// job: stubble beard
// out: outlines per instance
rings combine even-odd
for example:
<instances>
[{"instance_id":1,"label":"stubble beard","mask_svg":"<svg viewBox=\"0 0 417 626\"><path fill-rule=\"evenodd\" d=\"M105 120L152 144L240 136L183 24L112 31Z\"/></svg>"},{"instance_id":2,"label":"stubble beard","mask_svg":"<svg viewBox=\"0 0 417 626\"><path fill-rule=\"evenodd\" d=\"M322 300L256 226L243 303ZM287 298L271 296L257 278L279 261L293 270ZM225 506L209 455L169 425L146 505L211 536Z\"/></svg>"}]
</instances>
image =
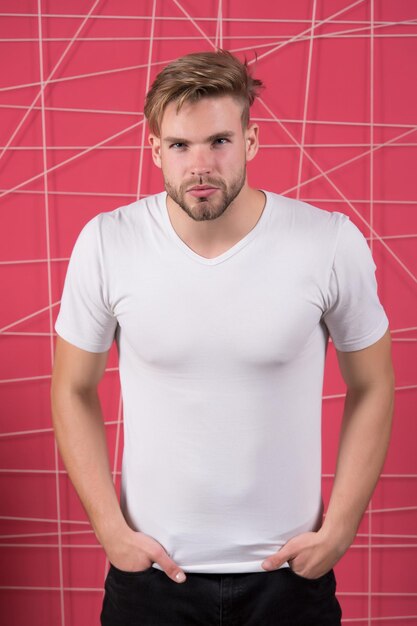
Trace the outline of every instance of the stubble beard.
<instances>
[{"instance_id":1,"label":"stubble beard","mask_svg":"<svg viewBox=\"0 0 417 626\"><path fill-rule=\"evenodd\" d=\"M165 190L172 200L184 210L190 218L196 221L203 221L216 219L222 215L238 195L245 184L246 176L246 169L244 166L234 180L227 186L225 182L221 179L216 179L208 177L203 177L197 181L193 180L182 183L178 188L172 185L168 179L164 178ZM214 195L206 198L196 198L186 193L188 189L195 185L211 185L218 188ZM187 194L190 199L187 204Z\"/></svg>"}]
</instances>

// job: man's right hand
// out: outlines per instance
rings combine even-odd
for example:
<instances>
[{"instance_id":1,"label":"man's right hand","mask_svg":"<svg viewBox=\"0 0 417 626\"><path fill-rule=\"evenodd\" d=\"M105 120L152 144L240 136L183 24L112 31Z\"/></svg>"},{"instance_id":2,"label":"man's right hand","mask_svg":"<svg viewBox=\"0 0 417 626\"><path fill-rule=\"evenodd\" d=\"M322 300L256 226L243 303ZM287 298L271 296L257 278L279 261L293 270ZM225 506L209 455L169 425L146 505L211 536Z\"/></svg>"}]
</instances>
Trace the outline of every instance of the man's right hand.
<instances>
[{"instance_id":1,"label":"man's right hand","mask_svg":"<svg viewBox=\"0 0 417 626\"><path fill-rule=\"evenodd\" d=\"M168 555L166 551L158 541L146 534L127 528L122 535L112 538L111 542L107 542L102 544L110 563L114 565L117 569L128 572L136 572L143 571L151 567L154 562L158 563L167 576L175 582L180 583L185 581L185 575L183 571ZM184 578L178 577L182 574Z\"/></svg>"}]
</instances>

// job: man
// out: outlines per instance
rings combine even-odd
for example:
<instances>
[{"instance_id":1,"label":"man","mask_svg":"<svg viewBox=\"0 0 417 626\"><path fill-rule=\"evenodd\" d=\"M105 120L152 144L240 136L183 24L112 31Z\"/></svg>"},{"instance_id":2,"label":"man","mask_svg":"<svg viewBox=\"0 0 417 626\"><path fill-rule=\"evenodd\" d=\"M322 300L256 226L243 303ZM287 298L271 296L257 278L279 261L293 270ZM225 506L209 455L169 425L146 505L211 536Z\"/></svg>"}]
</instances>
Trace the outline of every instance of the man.
<instances>
[{"instance_id":1,"label":"man","mask_svg":"<svg viewBox=\"0 0 417 626\"><path fill-rule=\"evenodd\" d=\"M335 594L334 566L351 544L382 469L391 430L394 384L387 317L377 295L374 263L364 237L343 213L326 211L248 185L245 165L258 151L258 125L249 122L249 108L262 85L231 53L220 51L188 55L168 65L155 79L145 105L154 162L162 171L166 191L96 217L83 228L72 253L56 328L58 337L52 387L54 427L64 463L110 562L101 619L104 626L139 625L333 626L340 623L341 610ZM334 485L324 521L321 491L321 402L323 371L329 335L333 340L347 390ZM108 350L116 337L124 408L124 448L120 507L112 481L97 386L105 370Z\"/></svg>"}]
</instances>

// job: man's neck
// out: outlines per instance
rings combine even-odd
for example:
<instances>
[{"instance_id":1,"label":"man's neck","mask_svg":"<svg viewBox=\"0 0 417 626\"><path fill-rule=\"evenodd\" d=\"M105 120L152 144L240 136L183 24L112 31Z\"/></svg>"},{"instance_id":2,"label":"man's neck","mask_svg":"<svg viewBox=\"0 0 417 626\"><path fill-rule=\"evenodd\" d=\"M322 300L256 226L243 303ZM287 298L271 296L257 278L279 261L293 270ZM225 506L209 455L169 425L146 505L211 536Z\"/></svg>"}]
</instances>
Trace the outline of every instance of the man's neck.
<instances>
[{"instance_id":1,"label":"man's neck","mask_svg":"<svg viewBox=\"0 0 417 626\"><path fill-rule=\"evenodd\" d=\"M209 258L215 258L233 246L250 232L255 226L263 212L266 202L265 193L246 186L220 217L212 220L195 221L167 195L167 209L172 226L181 240L199 255Z\"/></svg>"}]
</instances>

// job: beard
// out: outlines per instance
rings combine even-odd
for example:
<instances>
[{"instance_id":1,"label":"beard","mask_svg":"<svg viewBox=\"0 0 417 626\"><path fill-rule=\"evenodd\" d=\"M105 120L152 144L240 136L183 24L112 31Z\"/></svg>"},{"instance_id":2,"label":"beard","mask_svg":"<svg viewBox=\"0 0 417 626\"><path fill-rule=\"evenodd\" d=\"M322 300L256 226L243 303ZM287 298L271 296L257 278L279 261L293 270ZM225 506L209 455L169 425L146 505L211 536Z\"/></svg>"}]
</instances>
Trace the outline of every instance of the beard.
<instances>
[{"instance_id":1,"label":"beard","mask_svg":"<svg viewBox=\"0 0 417 626\"><path fill-rule=\"evenodd\" d=\"M164 177L165 190L172 200L184 210L190 218L196 221L212 220L221 216L237 196L245 184L246 176L246 169L244 166L233 180L227 185L223 179L218 179L211 177L200 177L199 180L190 180L183 183L178 187L175 187L168 179ZM187 193L187 189L195 185L211 185L218 189L215 193L208 197L196 198Z\"/></svg>"}]
</instances>

